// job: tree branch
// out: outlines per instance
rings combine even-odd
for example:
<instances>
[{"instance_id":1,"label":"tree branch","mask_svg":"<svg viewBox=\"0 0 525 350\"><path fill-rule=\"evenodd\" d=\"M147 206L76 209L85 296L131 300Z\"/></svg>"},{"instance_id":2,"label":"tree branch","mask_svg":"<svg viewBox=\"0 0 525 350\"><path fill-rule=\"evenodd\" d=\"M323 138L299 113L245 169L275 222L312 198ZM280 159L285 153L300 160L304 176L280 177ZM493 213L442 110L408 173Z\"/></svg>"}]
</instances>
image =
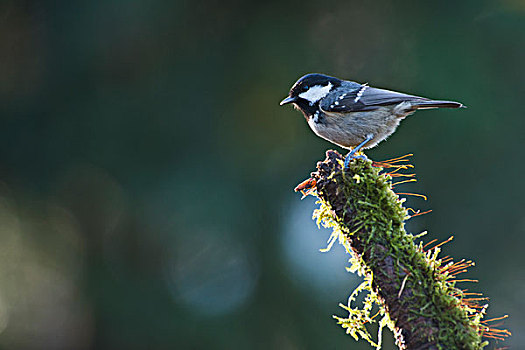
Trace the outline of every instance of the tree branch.
<instances>
[{"instance_id":1,"label":"tree branch","mask_svg":"<svg viewBox=\"0 0 525 350\"><path fill-rule=\"evenodd\" d=\"M402 206L403 201L393 192L391 176L381 172L382 168L372 166L371 160L354 159L347 170L342 169L343 157L335 151L328 151L326 160L318 163L317 170L302 188L311 187L321 200L321 207L314 214L318 222L334 228L332 243L338 238L353 253L352 268L365 276L365 282L351 295L350 302L355 300L354 294L367 289L369 293L362 311L349 305L343 307L349 311L349 318L336 317L346 330L358 340L357 334L373 343L363 325L375 318L369 315L373 303L377 304L383 317L379 326L387 325L392 329L399 349L419 350L428 349L481 349L489 343L482 340L482 333L491 330L480 322L487 308L472 301L484 298L468 299L467 295L455 286L455 276L473 263L461 261L457 263L438 258L439 246L425 250L421 243L414 243L415 237L405 232L404 223L409 217L407 210Z\"/></svg>"}]
</instances>

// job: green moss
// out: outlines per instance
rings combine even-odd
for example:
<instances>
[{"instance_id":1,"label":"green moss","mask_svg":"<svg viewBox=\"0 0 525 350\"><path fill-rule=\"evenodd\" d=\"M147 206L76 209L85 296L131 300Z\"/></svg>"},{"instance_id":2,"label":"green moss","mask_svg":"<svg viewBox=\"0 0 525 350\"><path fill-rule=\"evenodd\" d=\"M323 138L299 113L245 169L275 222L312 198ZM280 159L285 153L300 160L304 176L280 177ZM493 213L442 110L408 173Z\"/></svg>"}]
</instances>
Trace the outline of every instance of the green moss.
<instances>
[{"instance_id":1,"label":"green moss","mask_svg":"<svg viewBox=\"0 0 525 350\"><path fill-rule=\"evenodd\" d=\"M381 347L381 329L386 326L398 335L396 339L421 337L437 349L482 349L487 343L482 340L482 326L480 322L486 309L468 304L462 291L455 286L453 263L439 258L440 247L424 251L422 243L415 243L416 237L406 232L404 223L409 217L407 209L403 205L403 200L392 190L392 177L381 168L372 166L372 161L356 159L345 172L338 167L329 175L319 175L317 188L320 207L314 211L313 217L319 225L333 229L326 251L337 241L352 253L349 270L365 277L363 282L352 292L347 305L341 305L348 313L348 317L333 316L353 339L364 339L377 348ZM380 329L376 342L365 326L378 320ZM367 293L360 307L353 305L359 293ZM378 309L377 316L373 315L372 309ZM396 309L395 316L388 311ZM393 290L399 295L391 295Z\"/></svg>"}]
</instances>

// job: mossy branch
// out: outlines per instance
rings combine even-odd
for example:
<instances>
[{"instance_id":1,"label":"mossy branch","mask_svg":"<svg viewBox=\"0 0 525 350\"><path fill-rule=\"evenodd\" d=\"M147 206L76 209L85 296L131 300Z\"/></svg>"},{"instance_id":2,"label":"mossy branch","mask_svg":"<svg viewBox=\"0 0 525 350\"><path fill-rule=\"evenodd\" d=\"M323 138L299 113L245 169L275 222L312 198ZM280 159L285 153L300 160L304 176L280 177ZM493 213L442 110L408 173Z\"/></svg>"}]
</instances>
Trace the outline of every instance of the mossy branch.
<instances>
[{"instance_id":1,"label":"mossy branch","mask_svg":"<svg viewBox=\"0 0 525 350\"><path fill-rule=\"evenodd\" d=\"M340 305L350 313L348 318L334 317L355 339L364 338L377 348L381 348L381 330L385 325L393 331L399 349L481 349L488 344L482 337L501 339L511 334L507 331L490 328L482 321L487 305L481 305L481 301L486 300L473 293L466 293L455 286L458 281L455 276L474 264L469 261L452 262L450 258L438 258L441 243L428 250L422 243L416 244L416 237L405 232L404 223L409 218L408 211L403 206L403 201L392 189L392 178L401 166L383 163L395 168L390 174L383 172L381 167L374 166L370 160L354 159L348 169L342 170L343 157L335 151L328 151L326 160L317 164L317 172L300 186L299 190L309 190L319 197L321 206L313 213L318 223L334 229L328 248L337 240L352 254L350 270L365 276L365 280L350 296L348 305ZM378 313L381 317L378 342L374 342L364 324L373 322ZM351 305L362 290L368 292L360 309ZM380 308L374 317L371 311L375 304Z\"/></svg>"}]
</instances>

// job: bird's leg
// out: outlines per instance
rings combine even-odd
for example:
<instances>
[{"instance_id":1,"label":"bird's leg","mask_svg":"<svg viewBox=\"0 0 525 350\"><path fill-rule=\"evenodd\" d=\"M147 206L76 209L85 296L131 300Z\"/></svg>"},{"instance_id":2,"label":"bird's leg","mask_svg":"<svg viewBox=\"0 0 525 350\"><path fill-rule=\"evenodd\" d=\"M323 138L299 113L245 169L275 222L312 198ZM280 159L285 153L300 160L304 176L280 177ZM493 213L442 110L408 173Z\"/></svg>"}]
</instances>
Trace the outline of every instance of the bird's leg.
<instances>
[{"instance_id":1,"label":"bird's leg","mask_svg":"<svg viewBox=\"0 0 525 350\"><path fill-rule=\"evenodd\" d=\"M355 156L355 153L359 151L363 146L371 140L373 139L374 135L372 134L368 134L365 140L349 152L345 158L344 165L345 168L347 168L351 159L356 158L362 158L366 159L366 156Z\"/></svg>"}]
</instances>

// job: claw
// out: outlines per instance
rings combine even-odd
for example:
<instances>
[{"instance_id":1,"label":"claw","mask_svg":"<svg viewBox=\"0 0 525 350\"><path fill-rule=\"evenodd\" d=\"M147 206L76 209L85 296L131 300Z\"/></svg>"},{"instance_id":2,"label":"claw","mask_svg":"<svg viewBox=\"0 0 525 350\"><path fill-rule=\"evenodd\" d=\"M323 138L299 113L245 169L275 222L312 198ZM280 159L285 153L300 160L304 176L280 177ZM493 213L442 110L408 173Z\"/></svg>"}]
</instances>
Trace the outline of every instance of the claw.
<instances>
[{"instance_id":1,"label":"claw","mask_svg":"<svg viewBox=\"0 0 525 350\"><path fill-rule=\"evenodd\" d=\"M360 155L351 154L351 151L345 158L344 164L344 168L347 169L349 165L351 159L359 159L365 160L369 159L364 154Z\"/></svg>"}]
</instances>

